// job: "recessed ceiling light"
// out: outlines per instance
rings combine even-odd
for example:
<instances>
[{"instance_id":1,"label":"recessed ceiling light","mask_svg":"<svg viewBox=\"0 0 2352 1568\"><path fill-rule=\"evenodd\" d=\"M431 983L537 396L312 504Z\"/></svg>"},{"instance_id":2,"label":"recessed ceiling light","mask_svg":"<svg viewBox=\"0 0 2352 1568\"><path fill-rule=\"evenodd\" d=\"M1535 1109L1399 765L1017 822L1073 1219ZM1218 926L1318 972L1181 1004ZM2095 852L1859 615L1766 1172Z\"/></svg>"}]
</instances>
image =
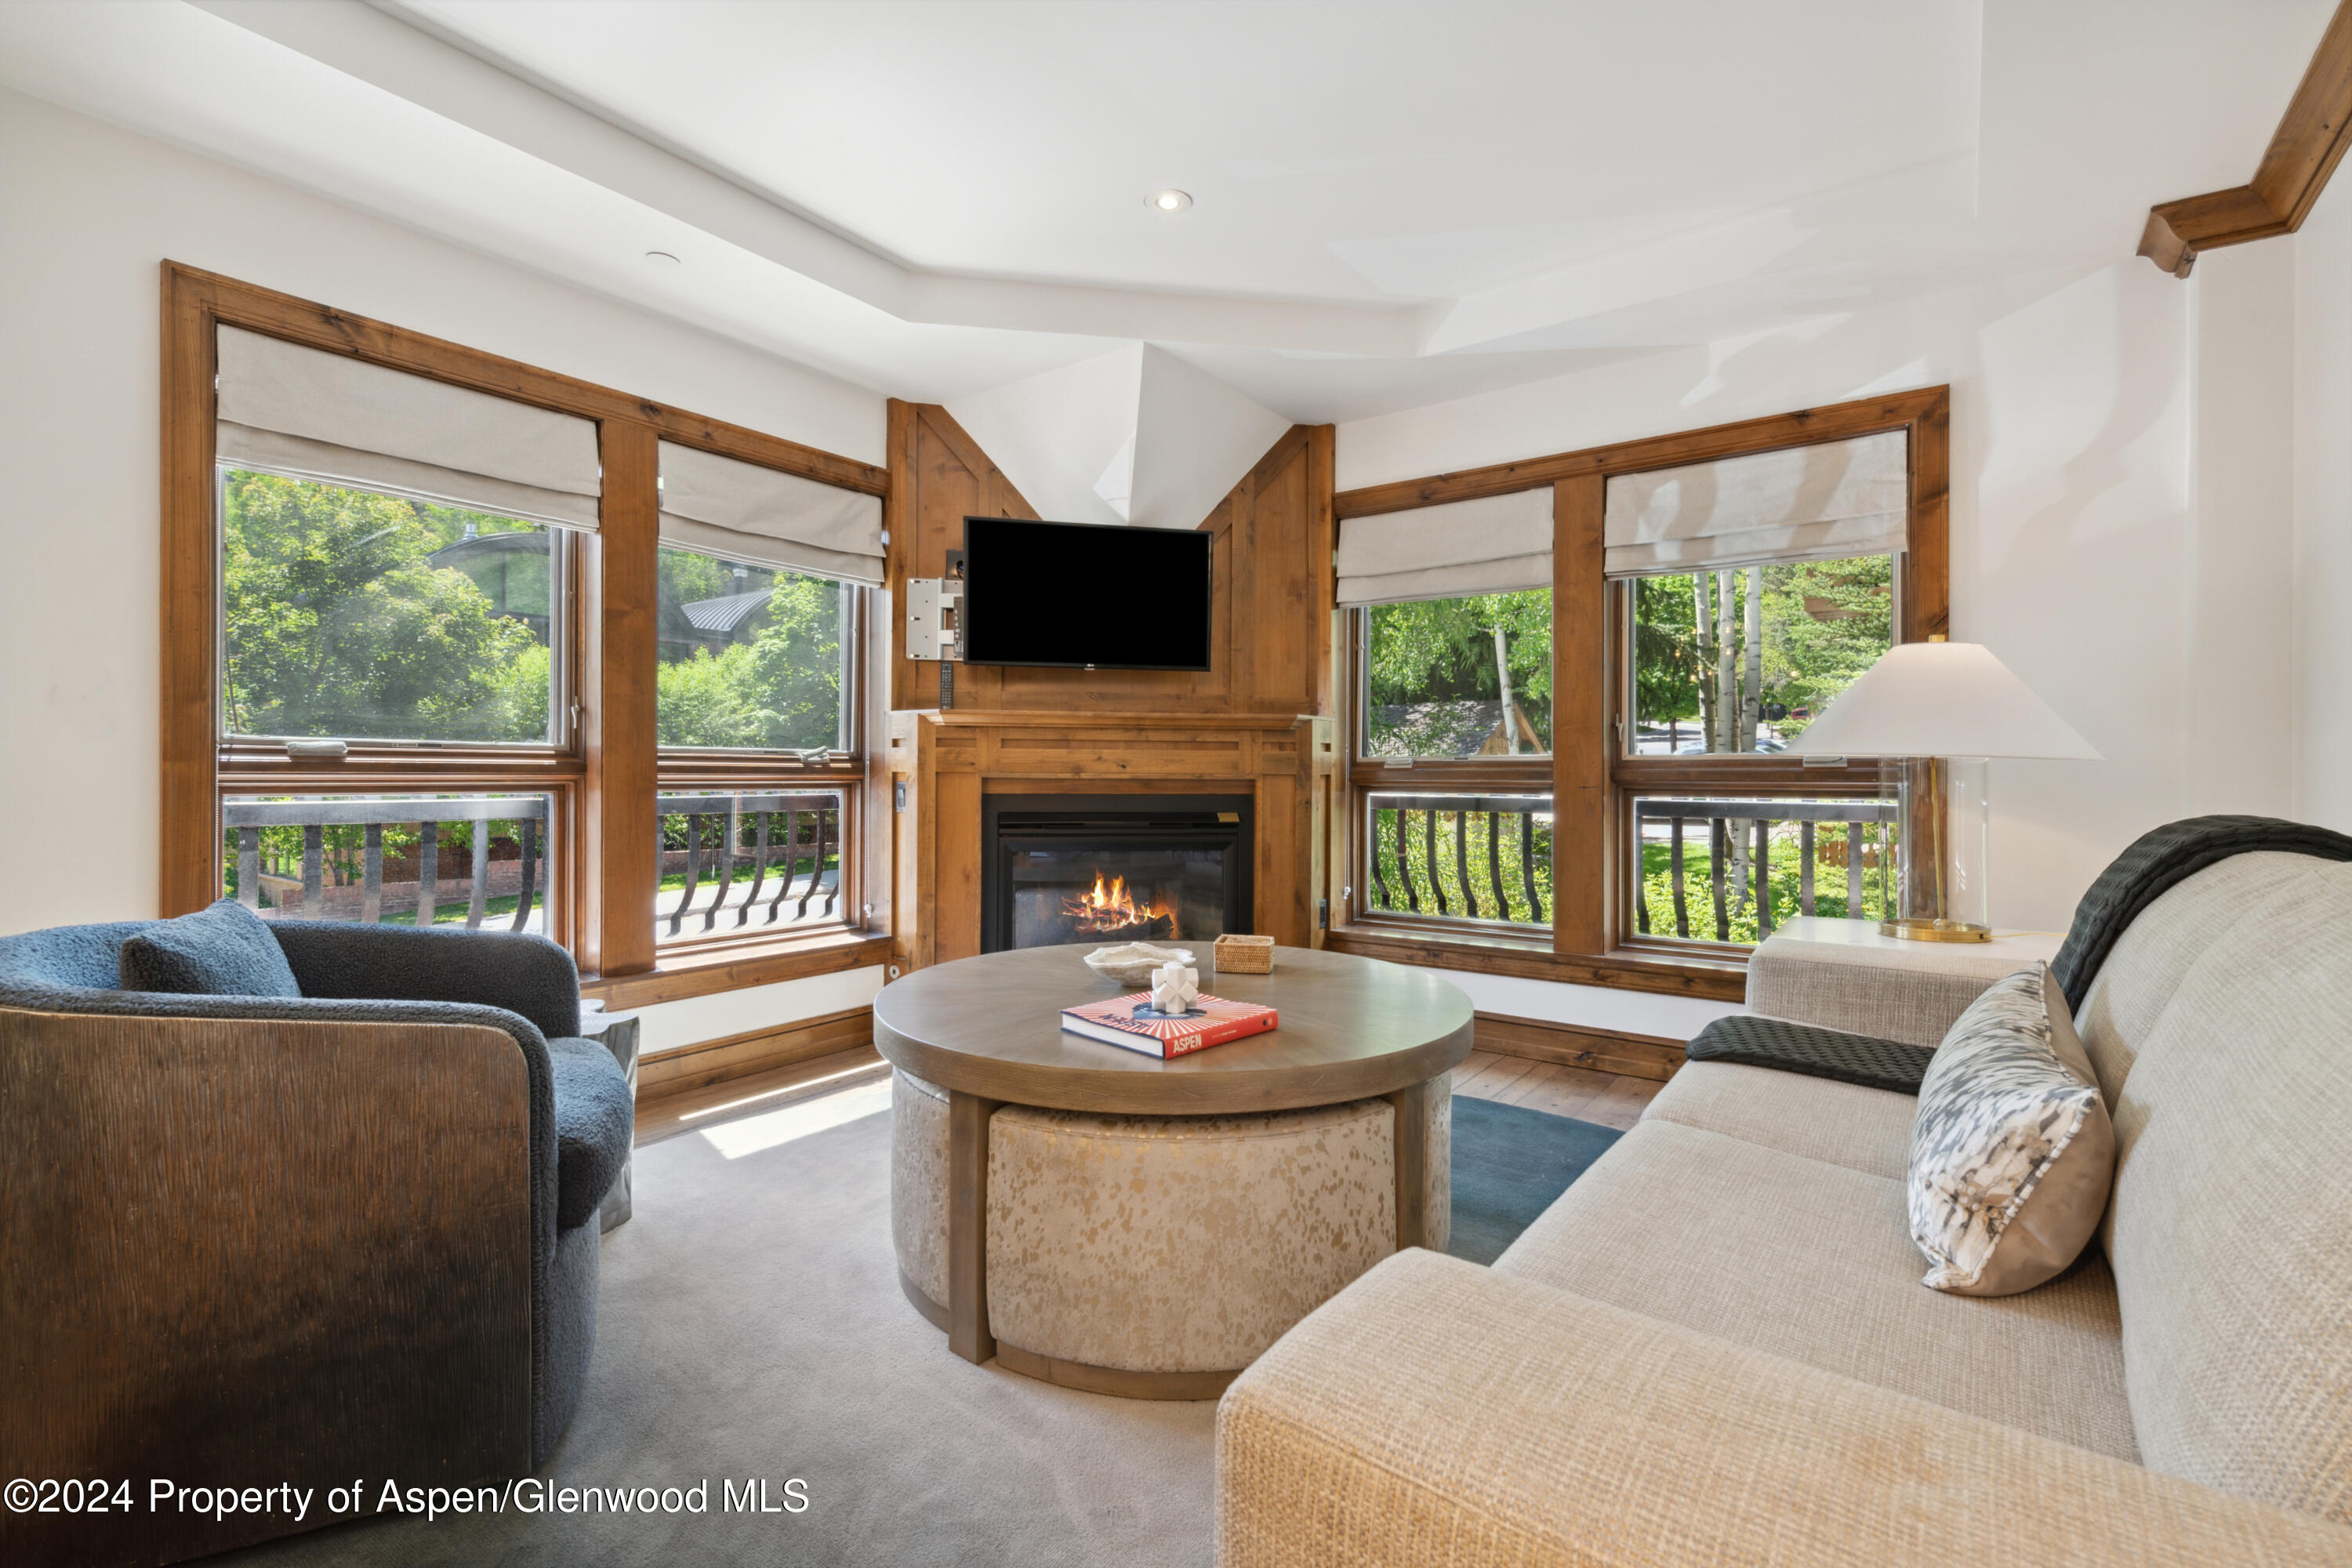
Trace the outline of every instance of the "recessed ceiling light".
<instances>
[{"instance_id":1,"label":"recessed ceiling light","mask_svg":"<svg viewBox=\"0 0 2352 1568\"><path fill-rule=\"evenodd\" d=\"M658 250L651 250L646 253L646 259L658 268L677 268L682 265L680 258L674 254Z\"/></svg>"},{"instance_id":2,"label":"recessed ceiling light","mask_svg":"<svg viewBox=\"0 0 2352 1568\"><path fill-rule=\"evenodd\" d=\"M1165 213L1174 213L1185 210L1192 205L1193 199L1190 194L1181 190L1171 188L1157 192L1148 199L1148 205L1157 210Z\"/></svg>"}]
</instances>

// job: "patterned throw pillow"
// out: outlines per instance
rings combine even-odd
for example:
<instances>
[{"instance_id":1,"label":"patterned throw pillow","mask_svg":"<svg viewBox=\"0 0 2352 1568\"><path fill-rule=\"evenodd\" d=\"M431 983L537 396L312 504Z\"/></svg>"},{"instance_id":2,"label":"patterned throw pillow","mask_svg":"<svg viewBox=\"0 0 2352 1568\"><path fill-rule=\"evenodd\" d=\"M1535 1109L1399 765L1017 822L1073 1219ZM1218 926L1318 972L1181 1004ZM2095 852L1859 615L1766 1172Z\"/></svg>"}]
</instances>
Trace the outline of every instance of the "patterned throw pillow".
<instances>
[{"instance_id":1,"label":"patterned throw pillow","mask_svg":"<svg viewBox=\"0 0 2352 1568\"><path fill-rule=\"evenodd\" d=\"M1937 1289L1971 1296L2008 1296L2041 1284L2069 1267L2097 1228L2113 1179L2114 1142L2111 1123L2060 993L2038 964L1996 982L1958 1019L1933 1058L1920 1089L1910 1153L1907 1198L1911 1235L1932 1265L1923 1282Z\"/></svg>"}]
</instances>

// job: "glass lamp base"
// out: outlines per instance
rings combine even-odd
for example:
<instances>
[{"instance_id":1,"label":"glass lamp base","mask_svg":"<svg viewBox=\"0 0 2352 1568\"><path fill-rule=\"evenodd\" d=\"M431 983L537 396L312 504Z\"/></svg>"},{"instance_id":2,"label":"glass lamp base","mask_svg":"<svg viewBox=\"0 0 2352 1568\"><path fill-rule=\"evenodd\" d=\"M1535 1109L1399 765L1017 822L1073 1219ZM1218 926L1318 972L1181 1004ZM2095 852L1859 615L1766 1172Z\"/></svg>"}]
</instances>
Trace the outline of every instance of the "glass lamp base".
<instances>
[{"instance_id":1,"label":"glass lamp base","mask_svg":"<svg viewBox=\"0 0 2352 1568\"><path fill-rule=\"evenodd\" d=\"M1949 942L1987 942L1992 934L1987 926L1960 921L1928 918L1907 918L1882 921L1879 929L1883 935L1902 939Z\"/></svg>"}]
</instances>

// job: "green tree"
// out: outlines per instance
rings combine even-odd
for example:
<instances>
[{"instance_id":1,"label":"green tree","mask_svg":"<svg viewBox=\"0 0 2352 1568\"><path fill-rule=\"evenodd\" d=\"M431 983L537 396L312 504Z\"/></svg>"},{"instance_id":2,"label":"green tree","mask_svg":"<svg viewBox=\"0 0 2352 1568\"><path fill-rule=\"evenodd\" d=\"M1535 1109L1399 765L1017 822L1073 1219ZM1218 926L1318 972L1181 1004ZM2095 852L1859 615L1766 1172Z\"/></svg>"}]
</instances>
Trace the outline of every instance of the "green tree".
<instances>
[{"instance_id":1,"label":"green tree","mask_svg":"<svg viewBox=\"0 0 2352 1568\"><path fill-rule=\"evenodd\" d=\"M510 520L273 475L232 470L224 484L224 717L231 732L360 738L504 741L542 738L547 731L546 655L524 623L506 617L463 571L431 564L431 553L463 538L469 522L478 533L529 528Z\"/></svg>"},{"instance_id":2,"label":"green tree","mask_svg":"<svg viewBox=\"0 0 2352 1568\"><path fill-rule=\"evenodd\" d=\"M1382 707L1448 700L1499 701L1502 692L1496 656L1496 631L1501 630L1512 698L1548 748L1550 739L1552 608L1549 590L1527 591L1375 605L1370 608L1367 671L1373 713L1370 727L1376 752L1394 731L1377 711Z\"/></svg>"}]
</instances>

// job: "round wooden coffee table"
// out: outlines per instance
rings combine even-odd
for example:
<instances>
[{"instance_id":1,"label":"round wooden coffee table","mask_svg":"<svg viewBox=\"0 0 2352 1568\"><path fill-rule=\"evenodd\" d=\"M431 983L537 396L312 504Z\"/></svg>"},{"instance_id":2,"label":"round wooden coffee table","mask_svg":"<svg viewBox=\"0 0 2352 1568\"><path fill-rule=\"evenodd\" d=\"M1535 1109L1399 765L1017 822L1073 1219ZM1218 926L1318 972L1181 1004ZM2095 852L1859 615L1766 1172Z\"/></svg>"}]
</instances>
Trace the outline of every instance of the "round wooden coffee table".
<instances>
[{"instance_id":1,"label":"round wooden coffee table","mask_svg":"<svg viewBox=\"0 0 2352 1568\"><path fill-rule=\"evenodd\" d=\"M1135 1116L1223 1116L1338 1105L1381 1096L1394 1104L1396 1247L1423 1244L1428 1168L1426 1130L1431 1082L1460 1064L1473 1048L1473 1006L1462 990L1433 975L1379 961L1319 950L1276 948L1273 973L1260 976L1201 970L1204 992L1276 1007L1282 1018L1276 1031L1166 1062L1060 1029L1060 1009L1119 994L1122 988L1085 968L1087 944L986 954L927 968L885 987L873 1004L875 1046L896 1068L948 1093L948 1332L951 1350L976 1363L998 1355L987 1316L988 1119L1003 1105ZM1201 1398L1150 1385L1154 1373L1129 1373L1134 1386L1101 1386L1100 1391Z\"/></svg>"}]
</instances>

